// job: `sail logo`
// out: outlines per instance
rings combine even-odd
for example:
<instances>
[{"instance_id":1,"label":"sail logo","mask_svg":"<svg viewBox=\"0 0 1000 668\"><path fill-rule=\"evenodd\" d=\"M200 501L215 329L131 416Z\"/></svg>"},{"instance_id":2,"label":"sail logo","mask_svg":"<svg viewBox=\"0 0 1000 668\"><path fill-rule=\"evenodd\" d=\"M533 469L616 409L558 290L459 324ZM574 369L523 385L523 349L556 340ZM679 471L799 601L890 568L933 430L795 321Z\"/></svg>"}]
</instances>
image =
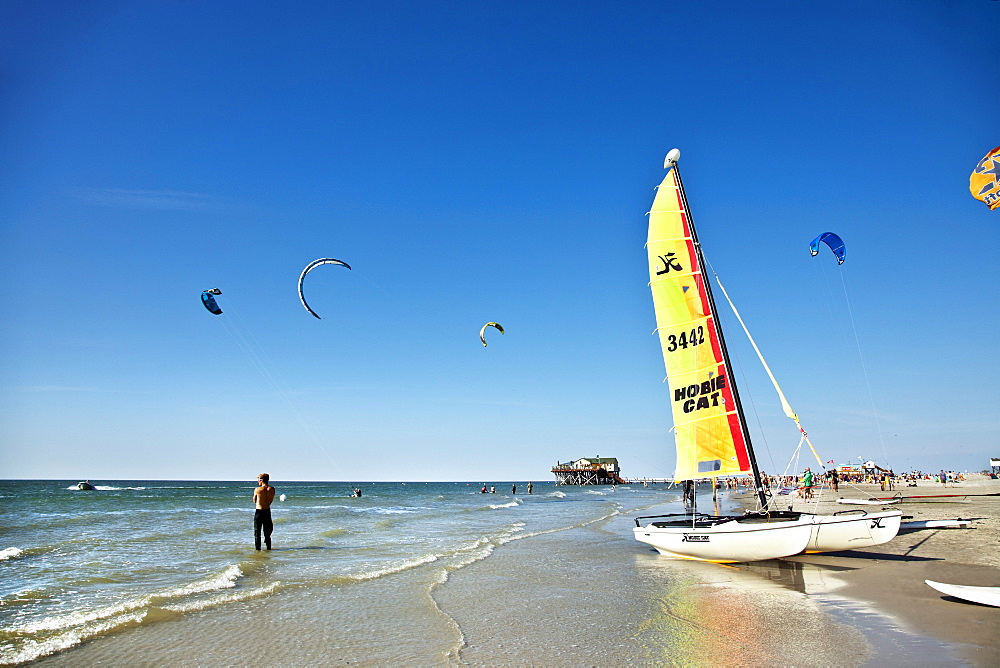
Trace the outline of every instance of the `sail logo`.
<instances>
[{"instance_id":1,"label":"sail logo","mask_svg":"<svg viewBox=\"0 0 1000 668\"><path fill-rule=\"evenodd\" d=\"M689 542L706 543L710 542L710 536L703 534L683 534L682 542Z\"/></svg>"},{"instance_id":2,"label":"sail logo","mask_svg":"<svg viewBox=\"0 0 1000 668\"><path fill-rule=\"evenodd\" d=\"M683 402L681 407L684 413L691 413L699 410L717 407L726 404L721 392L726 386L726 378L724 374L720 374L699 384L692 384L685 387L679 388L674 391L674 402Z\"/></svg>"},{"instance_id":3,"label":"sail logo","mask_svg":"<svg viewBox=\"0 0 1000 668\"><path fill-rule=\"evenodd\" d=\"M872 518L872 523L870 528L872 529L881 528L885 528L881 523L884 518L878 517L880 518Z\"/></svg>"},{"instance_id":4,"label":"sail logo","mask_svg":"<svg viewBox=\"0 0 1000 668\"><path fill-rule=\"evenodd\" d=\"M665 255L660 255L658 256L660 260L664 265L664 269L656 271L656 275L662 275L668 273L672 270L677 271L682 271L683 267L679 263L676 258L674 252L670 252Z\"/></svg>"}]
</instances>

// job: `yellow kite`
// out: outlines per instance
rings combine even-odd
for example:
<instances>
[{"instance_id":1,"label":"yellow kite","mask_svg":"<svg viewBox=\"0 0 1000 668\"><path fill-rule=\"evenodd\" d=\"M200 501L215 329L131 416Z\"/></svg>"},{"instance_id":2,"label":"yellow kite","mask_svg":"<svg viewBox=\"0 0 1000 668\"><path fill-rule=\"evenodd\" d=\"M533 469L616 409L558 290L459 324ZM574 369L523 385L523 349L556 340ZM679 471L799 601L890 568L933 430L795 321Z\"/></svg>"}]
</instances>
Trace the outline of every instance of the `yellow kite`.
<instances>
[{"instance_id":1,"label":"yellow kite","mask_svg":"<svg viewBox=\"0 0 1000 668\"><path fill-rule=\"evenodd\" d=\"M970 191L973 197L985 203L992 211L1000 206L1000 145L988 153L980 162L970 176Z\"/></svg>"}]
</instances>

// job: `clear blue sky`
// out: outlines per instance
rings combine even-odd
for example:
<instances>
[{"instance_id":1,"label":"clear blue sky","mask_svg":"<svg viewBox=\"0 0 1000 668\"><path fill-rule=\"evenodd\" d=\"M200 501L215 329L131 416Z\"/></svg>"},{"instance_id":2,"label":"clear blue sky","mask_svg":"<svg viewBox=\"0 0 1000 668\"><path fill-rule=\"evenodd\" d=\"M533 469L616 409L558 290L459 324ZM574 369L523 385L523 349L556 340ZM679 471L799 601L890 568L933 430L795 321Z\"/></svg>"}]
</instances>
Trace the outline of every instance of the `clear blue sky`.
<instances>
[{"instance_id":1,"label":"clear blue sky","mask_svg":"<svg viewBox=\"0 0 1000 668\"><path fill-rule=\"evenodd\" d=\"M997 247L1000 215L970 197L967 178L979 159L1000 142L999 1L848 2L4 2L0 7L0 310L0 478L250 479L265 469L277 480L547 480L552 464L583 456L617 456L626 475L669 476L674 463L669 404L647 283L645 221L667 150L679 146L691 208L710 262L721 275L824 459L873 458L899 469L982 469L999 450ZM730 327L763 469L782 471L798 439L753 355ZM849 261L839 269L829 254L810 258L807 243L824 230L846 239ZM319 321L299 304L295 285L302 267L320 256L344 259L354 271L325 265L310 275L306 290ZM212 316L199 304L200 291L218 286L223 316ZM504 325L483 349L477 334L487 320Z\"/></svg>"}]
</instances>

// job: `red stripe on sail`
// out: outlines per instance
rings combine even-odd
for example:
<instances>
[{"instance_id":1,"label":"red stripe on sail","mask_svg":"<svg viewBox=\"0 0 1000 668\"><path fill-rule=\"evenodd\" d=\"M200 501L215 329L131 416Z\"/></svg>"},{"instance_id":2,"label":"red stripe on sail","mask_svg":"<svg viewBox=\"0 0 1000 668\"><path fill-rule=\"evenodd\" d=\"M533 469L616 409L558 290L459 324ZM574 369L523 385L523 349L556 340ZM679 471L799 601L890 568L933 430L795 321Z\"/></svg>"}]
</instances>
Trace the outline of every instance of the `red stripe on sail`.
<instances>
[{"instance_id":1,"label":"red stripe on sail","mask_svg":"<svg viewBox=\"0 0 1000 668\"><path fill-rule=\"evenodd\" d=\"M731 413L727 416L738 462L741 470L747 470L751 469L749 457L738 416L736 413Z\"/></svg>"}]
</instances>

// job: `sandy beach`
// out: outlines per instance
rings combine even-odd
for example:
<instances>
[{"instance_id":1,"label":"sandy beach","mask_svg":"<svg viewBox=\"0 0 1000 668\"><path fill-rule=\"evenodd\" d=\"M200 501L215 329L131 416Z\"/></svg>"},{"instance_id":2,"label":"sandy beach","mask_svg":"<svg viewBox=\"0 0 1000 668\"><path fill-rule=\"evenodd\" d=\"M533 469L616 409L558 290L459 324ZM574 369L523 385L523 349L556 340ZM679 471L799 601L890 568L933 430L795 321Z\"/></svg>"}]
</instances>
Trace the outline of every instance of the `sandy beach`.
<instances>
[{"instance_id":1,"label":"sandy beach","mask_svg":"<svg viewBox=\"0 0 1000 668\"><path fill-rule=\"evenodd\" d=\"M876 609L897 618L908 632L956 644L962 659L972 664L984 666L1000 664L1000 609L952 599L927 586L924 579L947 583L981 586L1000 586L1000 494L1000 481L976 475L967 481L946 487L932 482L921 483L919 487L904 487L884 493L878 485L840 486L839 492L824 489L817 505L800 501L790 504L797 510L814 509L824 515L852 508L872 508L838 504L837 497L859 499L890 496L896 492L906 496L945 494L969 494L964 500L915 499L884 507L902 509L905 521L970 518L974 520L968 529L942 529L902 530L893 541L866 550L794 557L784 561L837 570L837 577L824 579L826 589L818 587L808 593L816 595L828 594L869 603Z\"/></svg>"}]
</instances>

